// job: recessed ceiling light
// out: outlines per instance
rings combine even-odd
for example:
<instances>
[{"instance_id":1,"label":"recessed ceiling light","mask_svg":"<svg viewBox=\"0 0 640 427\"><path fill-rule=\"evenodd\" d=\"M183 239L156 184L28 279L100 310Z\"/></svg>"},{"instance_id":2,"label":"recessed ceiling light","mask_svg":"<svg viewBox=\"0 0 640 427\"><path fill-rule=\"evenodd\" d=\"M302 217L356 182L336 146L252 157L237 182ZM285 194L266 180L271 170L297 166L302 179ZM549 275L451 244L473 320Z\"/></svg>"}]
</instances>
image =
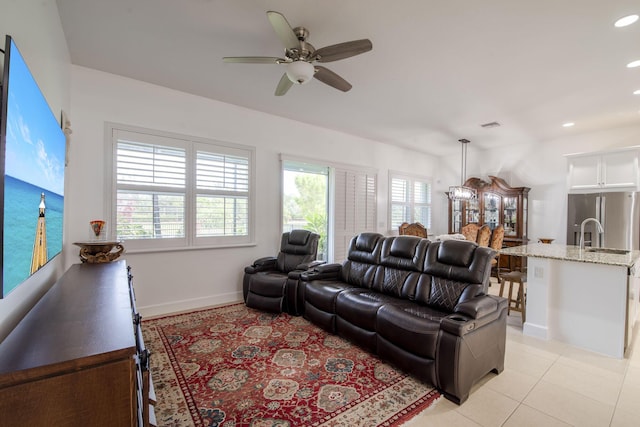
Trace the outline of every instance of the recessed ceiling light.
<instances>
[{"instance_id":1,"label":"recessed ceiling light","mask_svg":"<svg viewBox=\"0 0 640 427\"><path fill-rule=\"evenodd\" d=\"M639 16L634 14L619 18L614 24L615 27L624 27L630 25L634 23L638 20Z\"/></svg>"},{"instance_id":2,"label":"recessed ceiling light","mask_svg":"<svg viewBox=\"0 0 640 427\"><path fill-rule=\"evenodd\" d=\"M635 95L640 95L640 89L636 90L632 93Z\"/></svg>"},{"instance_id":3,"label":"recessed ceiling light","mask_svg":"<svg viewBox=\"0 0 640 427\"><path fill-rule=\"evenodd\" d=\"M575 123L573 122L569 122L565 123L561 126L566 127L571 127L575 125Z\"/></svg>"},{"instance_id":4,"label":"recessed ceiling light","mask_svg":"<svg viewBox=\"0 0 640 427\"><path fill-rule=\"evenodd\" d=\"M636 60L627 64L627 68L632 68L639 67L640 65L640 60Z\"/></svg>"}]
</instances>

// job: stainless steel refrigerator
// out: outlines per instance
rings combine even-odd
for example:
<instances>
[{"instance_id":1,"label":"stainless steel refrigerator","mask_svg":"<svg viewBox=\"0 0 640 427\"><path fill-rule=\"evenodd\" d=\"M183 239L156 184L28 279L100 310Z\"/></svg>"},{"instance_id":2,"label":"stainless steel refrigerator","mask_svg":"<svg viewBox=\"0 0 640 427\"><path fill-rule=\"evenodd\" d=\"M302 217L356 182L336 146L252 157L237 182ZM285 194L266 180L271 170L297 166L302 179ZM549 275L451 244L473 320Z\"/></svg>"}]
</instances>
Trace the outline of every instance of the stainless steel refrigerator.
<instances>
[{"instance_id":1,"label":"stainless steel refrigerator","mask_svg":"<svg viewBox=\"0 0 640 427\"><path fill-rule=\"evenodd\" d=\"M604 233L598 233L596 224L592 221L585 224L585 246L601 247L634 250L640 249L640 216L639 205L640 195L636 192L599 192L601 193L578 194L569 194L568 199L567 245L579 245L580 239L580 230L582 221L588 218L597 218L604 228Z\"/></svg>"}]
</instances>

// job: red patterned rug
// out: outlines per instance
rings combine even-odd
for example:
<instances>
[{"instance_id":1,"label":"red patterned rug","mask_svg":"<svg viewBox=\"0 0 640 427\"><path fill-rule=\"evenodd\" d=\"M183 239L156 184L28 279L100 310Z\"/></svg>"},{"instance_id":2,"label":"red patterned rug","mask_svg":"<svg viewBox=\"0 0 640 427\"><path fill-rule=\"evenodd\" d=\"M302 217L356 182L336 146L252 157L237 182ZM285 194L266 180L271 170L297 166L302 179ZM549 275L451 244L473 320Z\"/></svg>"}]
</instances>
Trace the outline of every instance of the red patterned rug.
<instances>
[{"instance_id":1,"label":"red patterned rug","mask_svg":"<svg viewBox=\"0 0 640 427\"><path fill-rule=\"evenodd\" d=\"M234 305L143 321L143 332L147 347L152 351L151 370L157 398L155 413L159 426L273 427L320 426L388 426L401 424L431 405L440 395L432 386L426 385L382 362L376 357L340 338L326 332L300 317L266 313L248 308L241 304Z\"/></svg>"}]
</instances>

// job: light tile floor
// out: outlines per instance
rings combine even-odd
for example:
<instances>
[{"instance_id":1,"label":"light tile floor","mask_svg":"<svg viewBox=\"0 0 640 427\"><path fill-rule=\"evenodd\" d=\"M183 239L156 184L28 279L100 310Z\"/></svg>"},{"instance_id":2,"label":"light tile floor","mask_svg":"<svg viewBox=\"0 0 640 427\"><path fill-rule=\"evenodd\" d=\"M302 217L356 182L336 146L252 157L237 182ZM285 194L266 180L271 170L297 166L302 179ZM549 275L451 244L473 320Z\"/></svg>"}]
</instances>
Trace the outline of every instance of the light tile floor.
<instances>
[{"instance_id":1,"label":"light tile floor","mask_svg":"<svg viewBox=\"0 0 640 427\"><path fill-rule=\"evenodd\" d=\"M609 426L613 427L640 426L640 322L636 326L631 345L625 358L621 360L597 354L555 341L546 341L522 335L521 313L512 312L508 318L505 369L500 375L489 374L473 387L469 398L464 404L459 406L443 398L405 425L409 427L472 426L536 427L541 426ZM491 287L491 293L497 293L500 287L495 284Z\"/></svg>"}]
</instances>

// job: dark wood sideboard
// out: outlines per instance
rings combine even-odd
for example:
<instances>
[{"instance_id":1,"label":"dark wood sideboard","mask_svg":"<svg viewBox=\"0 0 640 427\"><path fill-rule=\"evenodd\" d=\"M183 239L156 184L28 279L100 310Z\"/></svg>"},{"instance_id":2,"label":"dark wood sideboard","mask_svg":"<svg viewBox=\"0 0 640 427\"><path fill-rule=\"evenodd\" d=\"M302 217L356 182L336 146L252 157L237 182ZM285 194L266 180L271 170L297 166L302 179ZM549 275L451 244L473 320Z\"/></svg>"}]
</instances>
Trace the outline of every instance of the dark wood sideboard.
<instances>
[{"instance_id":1,"label":"dark wood sideboard","mask_svg":"<svg viewBox=\"0 0 640 427\"><path fill-rule=\"evenodd\" d=\"M4 426L146 426L155 424L153 409L154 398L148 369L149 355L142 338L139 315L136 309L132 275L125 260L110 263L73 265L50 289L0 345L0 424Z\"/></svg>"}]
</instances>

